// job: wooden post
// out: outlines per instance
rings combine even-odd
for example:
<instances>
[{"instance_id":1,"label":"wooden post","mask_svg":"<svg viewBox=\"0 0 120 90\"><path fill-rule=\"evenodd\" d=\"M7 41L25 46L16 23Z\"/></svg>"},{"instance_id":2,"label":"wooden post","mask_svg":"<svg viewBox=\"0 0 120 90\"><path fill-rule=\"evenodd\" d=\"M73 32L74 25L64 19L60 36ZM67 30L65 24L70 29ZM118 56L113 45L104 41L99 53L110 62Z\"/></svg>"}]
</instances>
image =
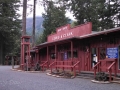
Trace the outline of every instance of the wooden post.
<instances>
[{"instance_id":1,"label":"wooden post","mask_svg":"<svg viewBox=\"0 0 120 90\"><path fill-rule=\"evenodd\" d=\"M39 61L39 52L38 50L37 57L37 64Z\"/></svg>"},{"instance_id":2,"label":"wooden post","mask_svg":"<svg viewBox=\"0 0 120 90\"><path fill-rule=\"evenodd\" d=\"M27 4L27 0L23 0L23 10L22 23L22 36L26 35L26 18ZM23 71L24 63L24 43L23 45L24 41L24 38L21 38L21 68Z\"/></svg>"},{"instance_id":3,"label":"wooden post","mask_svg":"<svg viewBox=\"0 0 120 90\"><path fill-rule=\"evenodd\" d=\"M30 58L30 42L29 38L30 40L30 36L22 36L21 39L21 67L22 71L24 68L25 56L25 51L27 54L28 61ZM27 49L27 52L24 50ZM27 39L28 41L24 40Z\"/></svg>"},{"instance_id":4,"label":"wooden post","mask_svg":"<svg viewBox=\"0 0 120 90\"><path fill-rule=\"evenodd\" d=\"M26 58L24 56L25 55L25 51L24 51L25 48L23 43L23 48L22 49L23 52L22 52L22 62L23 62L23 68L22 69L24 69L24 59ZM23 42L24 43L24 42Z\"/></svg>"},{"instance_id":5,"label":"wooden post","mask_svg":"<svg viewBox=\"0 0 120 90\"><path fill-rule=\"evenodd\" d=\"M71 40L71 56L72 66L73 64L73 42ZM70 69L73 71L73 68Z\"/></svg>"},{"instance_id":6,"label":"wooden post","mask_svg":"<svg viewBox=\"0 0 120 90\"><path fill-rule=\"evenodd\" d=\"M23 0L23 13L22 26L22 36L26 35L26 18L27 6L27 0Z\"/></svg>"},{"instance_id":7,"label":"wooden post","mask_svg":"<svg viewBox=\"0 0 120 90\"><path fill-rule=\"evenodd\" d=\"M49 62L49 58L48 57L49 53L49 49L47 45L47 59L48 63L47 62L47 68L49 68L49 65L48 67Z\"/></svg>"},{"instance_id":8,"label":"wooden post","mask_svg":"<svg viewBox=\"0 0 120 90\"><path fill-rule=\"evenodd\" d=\"M35 21L36 11L36 0L34 0L34 4L33 13L33 25L32 38L32 47L36 46L35 45L35 23L36 19Z\"/></svg>"},{"instance_id":9,"label":"wooden post","mask_svg":"<svg viewBox=\"0 0 120 90\"><path fill-rule=\"evenodd\" d=\"M115 58L114 70L115 68L115 78L117 74L116 70L116 65L117 67L116 63L117 65L116 60Z\"/></svg>"},{"instance_id":10,"label":"wooden post","mask_svg":"<svg viewBox=\"0 0 120 90\"><path fill-rule=\"evenodd\" d=\"M23 65L22 57L23 59L22 52L23 54L22 49L23 45L22 44L22 37L21 40L21 54L20 63L20 67L22 70L22 63Z\"/></svg>"},{"instance_id":11,"label":"wooden post","mask_svg":"<svg viewBox=\"0 0 120 90\"><path fill-rule=\"evenodd\" d=\"M109 80L111 83L111 68L109 71Z\"/></svg>"},{"instance_id":12,"label":"wooden post","mask_svg":"<svg viewBox=\"0 0 120 90\"><path fill-rule=\"evenodd\" d=\"M94 79L96 76L96 68L94 68Z\"/></svg>"},{"instance_id":13,"label":"wooden post","mask_svg":"<svg viewBox=\"0 0 120 90\"><path fill-rule=\"evenodd\" d=\"M55 43L55 63L56 61L55 66L57 65L57 61L56 63L57 59L56 56L57 58L57 47ZM57 71L57 66L56 69Z\"/></svg>"}]
</instances>

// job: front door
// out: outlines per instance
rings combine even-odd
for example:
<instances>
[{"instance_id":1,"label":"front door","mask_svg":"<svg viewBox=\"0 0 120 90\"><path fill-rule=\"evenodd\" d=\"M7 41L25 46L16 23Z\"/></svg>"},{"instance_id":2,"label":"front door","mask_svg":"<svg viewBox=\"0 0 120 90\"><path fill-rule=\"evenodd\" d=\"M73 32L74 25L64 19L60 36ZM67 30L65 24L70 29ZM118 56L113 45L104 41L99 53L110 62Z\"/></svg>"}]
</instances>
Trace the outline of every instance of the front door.
<instances>
[{"instance_id":1,"label":"front door","mask_svg":"<svg viewBox=\"0 0 120 90\"><path fill-rule=\"evenodd\" d=\"M106 48L104 47L99 47L98 50L98 60L104 60L106 57ZM100 70L104 72L108 71L107 70L106 68L107 66L107 62L103 62L102 61Z\"/></svg>"},{"instance_id":2,"label":"front door","mask_svg":"<svg viewBox=\"0 0 120 90\"><path fill-rule=\"evenodd\" d=\"M100 47L99 50L98 55L98 59L101 60L105 59L106 57L106 48L104 47Z\"/></svg>"},{"instance_id":3,"label":"front door","mask_svg":"<svg viewBox=\"0 0 120 90\"><path fill-rule=\"evenodd\" d=\"M97 48L91 48L91 69L93 69L93 68L98 61Z\"/></svg>"},{"instance_id":4,"label":"front door","mask_svg":"<svg viewBox=\"0 0 120 90\"><path fill-rule=\"evenodd\" d=\"M84 53L85 57L85 60L84 65L85 63L84 68L85 71L89 71L90 69L90 53L89 48L86 48L85 55Z\"/></svg>"},{"instance_id":5,"label":"front door","mask_svg":"<svg viewBox=\"0 0 120 90\"><path fill-rule=\"evenodd\" d=\"M64 58L64 53L61 53L60 61L61 59L63 62Z\"/></svg>"}]
</instances>

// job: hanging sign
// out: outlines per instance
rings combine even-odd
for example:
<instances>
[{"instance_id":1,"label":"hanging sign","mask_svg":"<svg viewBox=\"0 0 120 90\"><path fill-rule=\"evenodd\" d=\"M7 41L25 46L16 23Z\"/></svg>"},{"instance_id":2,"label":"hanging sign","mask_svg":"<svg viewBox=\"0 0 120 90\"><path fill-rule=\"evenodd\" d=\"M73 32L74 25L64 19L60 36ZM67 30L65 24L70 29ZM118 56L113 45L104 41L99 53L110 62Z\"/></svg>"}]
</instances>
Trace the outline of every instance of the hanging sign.
<instances>
[{"instance_id":1,"label":"hanging sign","mask_svg":"<svg viewBox=\"0 0 120 90\"><path fill-rule=\"evenodd\" d=\"M116 47L114 48L107 48L107 54L108 58L118 58L118 48Z\"/></svg>"}]
</instances>

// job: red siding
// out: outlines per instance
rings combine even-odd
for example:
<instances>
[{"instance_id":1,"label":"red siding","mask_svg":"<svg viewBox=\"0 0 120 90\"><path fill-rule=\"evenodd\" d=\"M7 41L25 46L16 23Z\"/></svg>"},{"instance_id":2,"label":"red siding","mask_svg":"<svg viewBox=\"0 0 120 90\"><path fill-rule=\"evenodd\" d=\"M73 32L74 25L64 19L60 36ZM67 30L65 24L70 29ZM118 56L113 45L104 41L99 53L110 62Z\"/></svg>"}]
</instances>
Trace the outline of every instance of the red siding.
<instances>
[{"instance_id":1,"label":"red siding","mask_svg":"<svg viewBox=\"0 0 120 90\"><path fill-rule=\"evenodd\" d=\"M92 30L92 24L90 23L86 23L88 24L85 24L78 26L74 28L69 29L69 28L64 30L62 29L64 28L67 26L63 27L62 26L61 29L60 28L58 29L57 29L57 33L49 35L48 38L48 40L46 41L50 42L64 39L72 37L78 36L78 37L83 35L90 34ZM63 31L59 31L58 33L58 30L60 29L61 30Z\"/></svg>"}]
</instances>

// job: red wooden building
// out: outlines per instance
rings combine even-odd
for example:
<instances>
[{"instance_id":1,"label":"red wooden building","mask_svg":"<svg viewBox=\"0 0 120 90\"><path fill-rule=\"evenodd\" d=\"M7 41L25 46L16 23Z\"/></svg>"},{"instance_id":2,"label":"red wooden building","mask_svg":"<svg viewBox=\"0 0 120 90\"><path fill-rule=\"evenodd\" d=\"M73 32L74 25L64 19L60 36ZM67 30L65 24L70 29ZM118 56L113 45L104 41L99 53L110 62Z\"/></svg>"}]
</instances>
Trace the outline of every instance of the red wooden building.
<instances>
[{"instance_id":1,"label":"red wooden building","mask_svg":"<svg viewBox=\"0 0 120 90\"><path fill-rule=\"evenodd\" d=\"M120 31L120 27L115 28L97 32L93 32L92 29L92 25L89 21L89 23L84 24L71 28L69 24L56 29L56 33L49 35L46 42L36 46L34 49L35 50L31 52L32 58L32 62L37 63L39 63L42 68L48 68L52 69L53 68L65 70L72 70L74 71L74 75L76 75L76 71L94 71L92 72L100 71L109 72L111 76L111 73L115 73L115 75L120 73Z\"/></svg>"}]
</instances>

